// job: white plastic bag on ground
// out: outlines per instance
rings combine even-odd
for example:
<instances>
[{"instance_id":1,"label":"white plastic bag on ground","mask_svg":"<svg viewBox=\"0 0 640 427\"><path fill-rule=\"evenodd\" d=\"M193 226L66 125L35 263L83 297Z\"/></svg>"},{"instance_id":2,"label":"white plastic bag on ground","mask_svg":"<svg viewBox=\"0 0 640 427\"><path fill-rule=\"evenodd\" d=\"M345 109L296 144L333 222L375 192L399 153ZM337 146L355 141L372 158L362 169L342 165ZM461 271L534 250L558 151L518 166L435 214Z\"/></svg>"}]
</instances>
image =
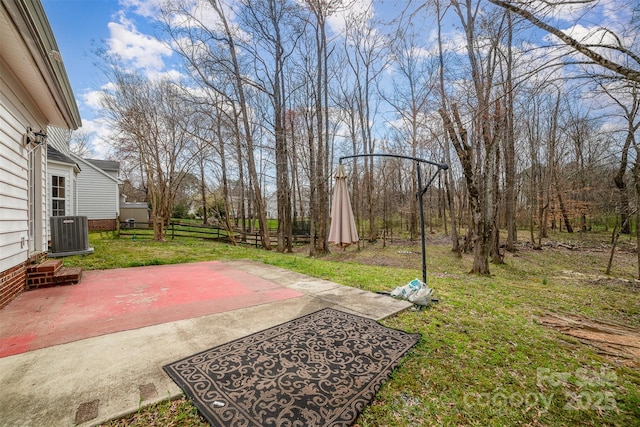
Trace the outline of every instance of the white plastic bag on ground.
<instances>
[{"instance_id":1,"label":"white plastic bag on ground","mask_svg":"<svg viewBox=\"0 0 640 427\"><path fill-rule=\"evenodd\" d=\"M433 293L433 289L428 288L423 282L418 279L414 279L406 285L395 288L390 294L393 297L407 300L417 305L428 306L431 301L431 297Z\"/></svg>"},{"instance_id":2,"label":"white plastic bag on ground","mask_svg":"<svg viewBox=\"0 0 640 427\"><path fill-rule=\"evenodd\" d=\"M431 298L433 293L433 289L425 287L412 294L408 299L409 301L417 305L428 306L431 302Z\"/></svg>"}]
</instances>

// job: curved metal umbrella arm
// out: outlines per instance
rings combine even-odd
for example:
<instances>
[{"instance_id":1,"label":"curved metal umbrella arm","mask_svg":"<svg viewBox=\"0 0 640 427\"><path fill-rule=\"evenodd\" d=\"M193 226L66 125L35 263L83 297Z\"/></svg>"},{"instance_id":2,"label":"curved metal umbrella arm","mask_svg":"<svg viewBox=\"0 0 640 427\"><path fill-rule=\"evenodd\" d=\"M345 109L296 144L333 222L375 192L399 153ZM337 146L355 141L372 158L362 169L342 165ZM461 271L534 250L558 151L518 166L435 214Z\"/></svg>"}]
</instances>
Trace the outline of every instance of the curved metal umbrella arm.
<instances>
[{"instance_id":1,"label":"curved metal umbrella arm","mask_svg":"<svg viewBox=\"0 0 640 427\"><path fill-rule=\"evenodd\" d=\"M424 217L423 196L426 192L438 174L440 170L447 170L449 166L443 163L439 163L415 157L382 153L384 154L363 154L339 157L339 164L337 173L340 171L344 172L344 169L342 165L342 160L351 158L370 157L382 157L403 159L415 161L417 166L416 170L417 176L418 190L416 196L419 200L419 207L421 230L422 265L422 271L423 283L427 284L426 251ZM431 177L426 186L423 189L422 184L421 162L438 167L436 171Z\"/></svg>"},{"instance_id":2,"label":"curved metal umbrella arm","mask_svg":"<svg viewBox=\"0 0 640 427\"><path fill-rule=\"evenodd\" d=\"M448 164L435 162L428 160L420 158L408 156L392 154L382 153L378 154L374 153L372 154L363 154L346 156L338 157L339 164L342 164L342 160L347 159L353 158L368 157L385 157L412 160L417 162L429 164L438 167L438 169L446 170L449 168Z\"/></svg>"}]
</instances>

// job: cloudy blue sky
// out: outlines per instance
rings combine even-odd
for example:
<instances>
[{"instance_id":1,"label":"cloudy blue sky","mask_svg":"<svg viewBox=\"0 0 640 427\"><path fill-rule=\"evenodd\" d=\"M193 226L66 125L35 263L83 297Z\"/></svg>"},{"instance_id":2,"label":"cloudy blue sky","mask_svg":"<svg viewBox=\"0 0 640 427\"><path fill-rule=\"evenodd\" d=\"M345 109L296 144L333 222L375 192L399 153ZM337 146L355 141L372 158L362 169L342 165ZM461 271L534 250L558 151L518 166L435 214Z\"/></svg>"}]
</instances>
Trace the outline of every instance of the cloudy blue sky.
<instances>
[{"instance_id":1,"label":"cloudy blue sky","mask_svg":"<svg viewBox=\"0 0 640 427\"><path fill-rule=\"evenodd\" d=\"M171 69L172 52L168 46L154 36L154 15L161 0L41 0L56 38L83 120L83 131L95 135L93 148L95 157L107 157L109 148L103 141L109 132L109 128L100 123L98 102L100 90L108 83L97 65L96 49L103 48L125 60L130 67L140 70L150 76L177 73ZM554 18L560 27L578 39L588 35L596 25L607 22L615 28L617 23L624 23L625 8L630 5L622 0L599 0L598 8L590 12L580 5L560 10ZM375 1L376 11L387 19L398 14L407 2L399 0ZM445 30L449 47L453 52L464 45L459 27L452 26ZM434 42L435 35L433 22L419 22L424 29L425 45L435 46ZM337 33L344 28L344 20L335 19L329 23ZM354 8L362 10L370 0L357 0L349 4ZM532 39L545 40L543 33ZM425 55L434 54L426 49Z\"/></svg>"},{"instance_id":2,"label":"cloudy blue sky","mask_svg":"<svg viewBox=\"0 0 640 427\"><path fill-rule=\"evenodd\" d=\"M152 1L144 0L41 0L57 41L78 105L83 121L83 131L94 134L94 156L105 157L109 151L99 137L107 135L108 131L99 121L99 91L107 82L97 63L96 51L100 48L107 49L112 53L130 61L132 65L149 73L166 71L166 60L171 58L171 50L164 44L152 36L153 28L146 16L145 4L150 5Z\"/></svg>"},{"instance_id":3,"label":"cloudy blue sky","mask_svg":"<svg viewBox=\"0 0 640 427\"><path fill-rule=\"evenodd\" d=\"M127 62L130 67L142 71L150 77L177 73L172 67L173 54L170 48L156 36L155 19L158 7L165 0L41 0L57 41L83 121L82 131L92 134L94 157L108 157L109 147L104 142L110 131L100 120L99 113L100 90L108 83L97 64L96 50L103 49ZM357 0L351 3L353 10L364 9L370 0ZM404 6L404 1L393 0L386 6L396 10ZM345 24L334 18L330 23L339 32Z\"/></svg>"}]
</instances>

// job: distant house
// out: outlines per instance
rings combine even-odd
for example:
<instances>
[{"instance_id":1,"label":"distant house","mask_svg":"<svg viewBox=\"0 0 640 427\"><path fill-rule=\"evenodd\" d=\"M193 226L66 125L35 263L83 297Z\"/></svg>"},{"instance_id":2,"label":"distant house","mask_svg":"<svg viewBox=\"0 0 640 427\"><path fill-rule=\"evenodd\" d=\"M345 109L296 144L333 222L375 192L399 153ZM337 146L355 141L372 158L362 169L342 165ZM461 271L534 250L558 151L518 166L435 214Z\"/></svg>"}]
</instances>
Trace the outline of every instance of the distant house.
<instances>
[{"instance_id":1,"label":"distant house","mask_svg":"<svg viewBox=\"0 0 640 427\"><path fill-rule=\"evenodd\" d=\"M81 119L55 39L45 13L39 0L0 0L0 254L0 308L17 296L25 287L27 266L33 261L43 258L47 250L48 195L47 158L48 132L51 126L64 130L74 130L81 126ZM58 196L55 208L60 209L62 198ZM76 166L69 164L63 167L71 172Z\"/></svg>"},{"instance_id":2,"label":"distant house","mask_svg":"<svg viewBox=\"0 0 640 427\"><path fill-rule=\"evenodd\" d=\"M120 199L120 217L119 219L123 227L128 228L150 228L150 210L148 204L145 202L126 202L126 196L122 195Z\"/></svg>"},{"instance_id":3,"label":"distant house","mask_svg":"<svg viewBox=\"0 0 640 427\"><path fill-rule=\"evenodd\" d=\"M88 225L90 231L116 230L118 218L120 213L119 174L120 164L116 161L84 159L72 154L72 158L80 165L81 171L78 176L77 189L77 215L88 217Z\"/></svg>"}]
</instances>

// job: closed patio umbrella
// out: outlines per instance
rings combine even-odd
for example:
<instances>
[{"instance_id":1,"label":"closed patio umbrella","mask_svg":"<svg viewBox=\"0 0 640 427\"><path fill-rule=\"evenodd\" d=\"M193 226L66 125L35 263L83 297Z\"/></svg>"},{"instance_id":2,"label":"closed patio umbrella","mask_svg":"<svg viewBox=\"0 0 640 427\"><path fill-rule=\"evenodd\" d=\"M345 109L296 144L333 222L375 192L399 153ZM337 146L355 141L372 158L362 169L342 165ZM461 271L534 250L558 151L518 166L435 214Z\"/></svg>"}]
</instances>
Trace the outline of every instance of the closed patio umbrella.
<instances>
[{"instance_id":1,"label":"closed patio umbrella","mask_svg":"<svg viewBox=\"0 0 640 427\"><path fill-rule=\"evenodd\" d=\"M334 176L335 180L332 206L331 213L331 223L328 241L340 247L346 247L359 241L359 239L354 218L351 204L346 180L347 176L343 165L339 164Z\"/></svg>"}]
</instances>

